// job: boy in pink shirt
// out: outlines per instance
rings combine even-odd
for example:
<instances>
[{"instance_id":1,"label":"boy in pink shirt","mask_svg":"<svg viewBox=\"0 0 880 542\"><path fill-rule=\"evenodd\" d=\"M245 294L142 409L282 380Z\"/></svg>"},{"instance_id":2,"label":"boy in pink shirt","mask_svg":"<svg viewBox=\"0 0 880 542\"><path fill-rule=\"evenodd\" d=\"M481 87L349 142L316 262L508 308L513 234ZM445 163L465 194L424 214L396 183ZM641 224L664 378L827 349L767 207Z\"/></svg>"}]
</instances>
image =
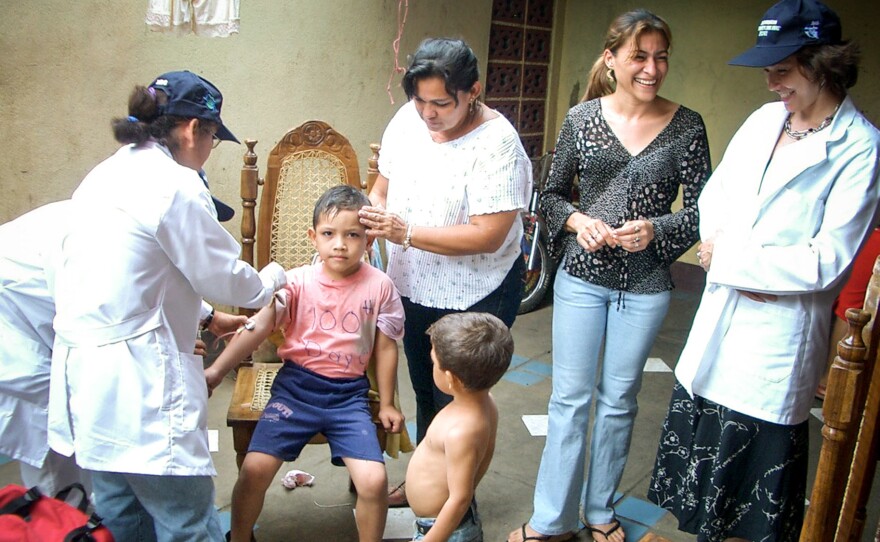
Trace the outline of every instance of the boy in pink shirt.
<instances>
[{"instance_id":1,"label":"boy in pink shirt","mask_svg":"<svg viewBox=\"0 0 880 542\"><path fill-rule=\"evenodd\" d=\"M253 527L261 511L266 490L284 461L294 461L314 434L321 433L328 438L333 464L346 466L357 491L356 518L361 541L380 541L387 513L387 481L383 457L366 397L370 384L365 374L370 357L374 352L380 400L379 418L387 432L400 432L405 418L393 405L398 353L396 341L403 336L404 314L398 292L386 274L364 263L367 240L364 226L359 223L358 210L369 202L363 192L342 184L325 192L316 203L312 226L308 232L321 261L287 271L288 285L277 293L275 301L252 317L253 329L243 328L205 373L209 391L217 387L227 372L253 351L278 327L284 329L284 342L277 352L285 362L273 384L271 397L259 421L233 491L231 541L251 541Z\"/></svg>"}]
</instances>

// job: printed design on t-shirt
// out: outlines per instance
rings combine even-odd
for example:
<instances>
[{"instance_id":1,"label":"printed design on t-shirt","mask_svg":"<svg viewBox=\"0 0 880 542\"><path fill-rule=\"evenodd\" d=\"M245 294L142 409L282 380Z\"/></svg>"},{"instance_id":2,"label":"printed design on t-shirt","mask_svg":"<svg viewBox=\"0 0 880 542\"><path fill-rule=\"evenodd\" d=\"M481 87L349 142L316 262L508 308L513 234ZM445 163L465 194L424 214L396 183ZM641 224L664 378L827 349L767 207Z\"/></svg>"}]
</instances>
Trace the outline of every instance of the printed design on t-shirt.
<instances>
[{"instance_id":1,"label":"printed design on t-shirt","mask_svg":"<svg viewBox=\"0 0 880 542\"><path fill-rule=\"evenodd\" d=\"M288 419L293 415L292 409L282 403L277 401L274 401L267 404L261 416L261 421L275 422L280 421L281 418Z\"/></svg>"},{"instance_id":2,"label":"printed design on t-shirt","mask_svg":"<svg viewBox=\"0 0 880 542\"><path fill-rule=\"evenodd\" d=\"M356 311L348 310L340 317L330 309L318 309L312 306L308 311L311 321L308 329L319 330L324 334L341 336L350 335L355 335L362 339L363 321L375 318L376 308L376 302L372 299L367 299L360 303L360 310L364 315L363 319ZM337 350L326 352L318 342L304 337L301 341L305 360L311 360L324 356L333 363L343 366L345 371L349 372L354 362L361 372L366 368L371 348L372 341L354 340L347 338L350 345L354 347L369 345L360 352L355 351L347 352Z\"/></svg>"}]
</instances>

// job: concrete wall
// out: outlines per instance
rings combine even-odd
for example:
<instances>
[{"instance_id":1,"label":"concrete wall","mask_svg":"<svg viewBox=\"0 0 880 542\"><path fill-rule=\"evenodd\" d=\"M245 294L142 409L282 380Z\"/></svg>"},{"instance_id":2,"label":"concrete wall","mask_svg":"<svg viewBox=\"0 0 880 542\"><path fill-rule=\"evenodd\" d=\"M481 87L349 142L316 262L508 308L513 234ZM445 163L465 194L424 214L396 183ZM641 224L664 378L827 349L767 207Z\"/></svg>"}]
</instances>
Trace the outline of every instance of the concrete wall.
<instances>
[{"instance_id":1,"label":"concrete wall","mask_svg":"<svg viewBox=\"0 0 880 542\"><path fill-rule=\"evenodd\" d=\"M610 22L621 13L641 6L665 18L672 29L673 42L669 73L660 94L700 113L706 123L713 161L717 165L733 133L751 112L762 104L776 99L776 95L768 92L760 69L727 66L727 61L754 44L758 21L773 2L765 0L557 0L556 48L559 53L554 112L548 122L554 129L547 148L552 148L565 113L583 94L589 69L602 50L605 33ZM862 46L862 58L859 81L851 93L857 105L875 125L880 124L880 36L875 27L880 16L880 3L876 0L824 0L841 17L844 37L854 39Z\"/></svg>"},{"instance_id":2,"label":"concrete wall","mask_svg":"<svg viewBox=\"0 0 880 542\"><path fill-rule=\"evenodd\" d=\"M240 139L258 139L257 153L264 158L285 131L310 119L322 119L350 138L360 158L364 175L369 143L379 141L385 125L405 99L399 87L400 75L395 73L392 83L393 106L385 90L395 62L392 44L397 35L398 0L246 0L241 2L241 32L226 39L151 33L144 24L147 0L33 0L26 2L0 1L0 169L2 173L1 223L42 204L69 196L86 173L118 147L108 126L111 118L126 115L127 96L135 84L148 84L158 73L187 68L214 82L224 94L223 120ZM414 1L410 5L400 49L401 66L424 37L446 35L467 39L486 67L491 0ZM239 201L239 170L244 147L223 142L205 165L215 193L233 205ZM235 220L229 227L237 234Z\"/></svg>"},{"instance_id":3,"label":"concrete wall","mask_svg":"<svg viewBox=\"0 0 880 542\"><path fill-rule=\"evenodd\" d=\"M391 44L397 35L398 0L246 0L241 3L241 33L222 40L148 32L144 22L146 0L32 0L28 2L0 1L0 166L1 172L0 223L41 204L69 196L89 169L116 149L108 124L112 117L126 115L126 98L134 84L145 84L161 72L189 68L214 82L225 94L223 118L238 137L258 139L257 153L263 158L287 129L313 118L325 120L350 138L365 165L369 143L378 141L386 123L404 100L396 73L392 81L393 106L385 90L395 62ZM557 0L548 124L548 149L553 146L564 113L583 92L586 73L601 49L604 33L612 18L626 9L643 6L667 18L675 35L670 70L662 94L703 114L716 165L733 133L751 110L775 97L766 90L760 70L726 66L726 60L753 44L756 24L771 2L767 0ZM464 38L474 47L485 73L492 0L411 0L400 49L400 65L425 36L449 35ZM860 81L851 94L877 125L880 121L880 34L870 28L880 17L880 3L875 0L827 0L842 17L845 35L858 39L864 51ZM238 173L244 146L223 143L206 164L214 192L231 203L238 202Z\"/></svg>"}]
</instances>

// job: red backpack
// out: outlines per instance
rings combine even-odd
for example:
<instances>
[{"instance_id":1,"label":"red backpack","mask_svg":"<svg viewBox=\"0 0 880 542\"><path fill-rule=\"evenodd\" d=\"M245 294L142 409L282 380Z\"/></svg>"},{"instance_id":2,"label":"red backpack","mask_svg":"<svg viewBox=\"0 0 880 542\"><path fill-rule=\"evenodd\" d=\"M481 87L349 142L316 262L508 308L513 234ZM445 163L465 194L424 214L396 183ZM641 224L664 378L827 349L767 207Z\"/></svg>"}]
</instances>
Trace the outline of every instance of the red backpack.
<instances>
[{"instance_id":1,"label":"red backpack","mask_svg":"<svg viewBox=\"0 0 880 542\"><path fill-rule=\"evenodd\" d=\"M35 487L28 490L21 486L10 484L0 490L0 542L113 542L113 538L109 530L101 524L102 519L94 513L86 514L89 503L88 497L82 484L73 484L58 492L55 498L45 496ZM77 507L64 501L74 490L79 491L82 496Z\"/></svg>"}]
</instances>

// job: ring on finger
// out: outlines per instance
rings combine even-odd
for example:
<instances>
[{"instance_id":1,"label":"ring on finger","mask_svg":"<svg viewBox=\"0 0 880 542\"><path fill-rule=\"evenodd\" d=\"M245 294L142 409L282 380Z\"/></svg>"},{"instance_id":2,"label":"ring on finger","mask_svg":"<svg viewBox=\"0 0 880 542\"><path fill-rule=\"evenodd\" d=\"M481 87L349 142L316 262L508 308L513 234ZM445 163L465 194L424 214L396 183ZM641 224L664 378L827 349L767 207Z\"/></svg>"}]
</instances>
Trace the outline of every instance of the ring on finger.
<instances>
[{"instance_id":1,"label":"ring on finger","mask_svg":"<svg viewBox=\"0 0 880 542\"><path fill-rule=\"evenodd\" d=\"M638 236L636 237L635 238L635 242L637 245L640 241L640 237Z\"/></svg>"}]
</instances>

